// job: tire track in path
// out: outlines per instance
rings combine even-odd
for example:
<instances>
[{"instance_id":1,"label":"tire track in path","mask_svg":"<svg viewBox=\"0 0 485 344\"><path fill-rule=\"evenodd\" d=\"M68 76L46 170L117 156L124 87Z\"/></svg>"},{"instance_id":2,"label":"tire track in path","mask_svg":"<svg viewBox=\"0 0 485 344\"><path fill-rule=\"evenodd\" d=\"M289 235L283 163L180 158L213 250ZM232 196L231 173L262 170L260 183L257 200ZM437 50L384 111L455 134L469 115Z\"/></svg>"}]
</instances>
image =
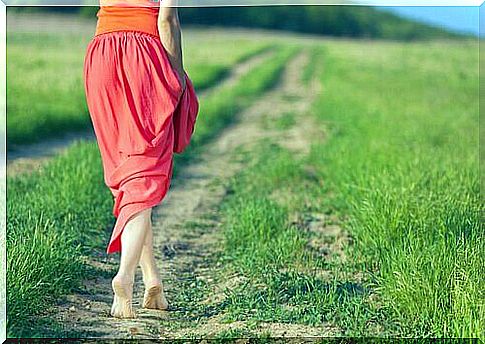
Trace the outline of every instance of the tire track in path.
<instances>
[{"instance_id":1,"label":"tire track in path","mask_svg":"<svg viewBox=\"0 0 485 344\"><path fill-rule=\"evenodd\" d=\"M301 73L310 59L305 49L288 63L280 80L274 88L261 96L258 101L238 115L238 120L227 128L212 142L205 146L205 150L196 161L184 167L173 180L171 188L161 205L155 209L153 217L154 242L156 258L159 264L167 297L173 310L167 312L140 309L143 292L143 286L139 268L135 280L134 306L138 314L138 319L122 320L111 318L109 314L112 297L110 283L115 265L113 259L97 263L106 269L106 275L94 277L86 282L84 291L68 297L68 301L58 308L58 321L65 325L66 334L87 337L118 338L182 338L195 332L204 336L210 336L222 330L229 329L236 324L223 324L218 321L217 312L200 314L196 303L220 297L220 287L213 281L214 272L219 266L211 260L212 253L219 249L222 231L218 221L217 208L226 193L228 180L244 167L242 161L235 158L237 148L249 149L263 139L272 137L283 143L292 138L293 142L288 148L297 151L304 150L311 136L308 131L313 125L302 120L297 129L286 131L267 129L262 125L261 116L266 115L275 119L290 110L298 114L298 118L305 118L316 92L302 84ZM271 334L277 336L287 333L305 335L319 335L330 333L328 329L286 324L271 324ZM197 295L193 293L201 282L207 286L205 295Z\"/></svg>"}]
</instances>

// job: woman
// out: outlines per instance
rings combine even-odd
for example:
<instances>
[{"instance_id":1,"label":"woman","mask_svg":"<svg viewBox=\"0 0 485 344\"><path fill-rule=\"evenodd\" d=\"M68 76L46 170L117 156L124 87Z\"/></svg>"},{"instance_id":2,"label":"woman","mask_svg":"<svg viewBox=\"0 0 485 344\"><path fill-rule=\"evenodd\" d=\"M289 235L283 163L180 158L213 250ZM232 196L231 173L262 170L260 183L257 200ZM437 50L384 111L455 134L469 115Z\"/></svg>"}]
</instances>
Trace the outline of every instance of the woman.
<instances>
[{"instance_id":1,"label":"woman","mask_svg":"<svg viewBox=\"0 0 485 344\"><path fill-rule=\"evenodd\" d=\"M147 0L126 0L122 3L101 3L95 35L87 47L84 65L84 82L87 102L102 159L105 183L110 189L114 197L113 215L117 218L106 253L121 252L119 271L112 281L114 297L110 315L121 318L134 318L136 314L132 307L134 277L137 266L141 267L145 289L143 307L153 309L166 310L168 305L153 253L153 235L151 221L152 208L161 202L169 188L172 171L173 152L180 154L189 143L198 111L198 101L191 81L183 68L180 27L175 0L164 0L163 4Z\"/></svg>"}]
</instances>

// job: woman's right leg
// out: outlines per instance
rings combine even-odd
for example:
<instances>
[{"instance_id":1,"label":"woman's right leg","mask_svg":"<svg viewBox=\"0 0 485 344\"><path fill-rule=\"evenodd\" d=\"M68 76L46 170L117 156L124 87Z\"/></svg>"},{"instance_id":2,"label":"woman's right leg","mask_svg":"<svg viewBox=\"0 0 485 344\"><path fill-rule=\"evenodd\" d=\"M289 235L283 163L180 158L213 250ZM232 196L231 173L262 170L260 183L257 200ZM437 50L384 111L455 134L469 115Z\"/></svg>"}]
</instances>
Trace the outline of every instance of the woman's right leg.
<instances>
[{"instance_id":1,"label":"woman's right leg","mask_svg":"<svg viewBox=\"0 0 485 344\"><path fill-rule=\"evenodd\" d=\"M165 310L168 309L168 303L164 295L163 286L153 251L153 232L151 224L147 231L145 240L140 259L140 266L142 271L145 288L143 303L144 308Z\"/></svg>"}]
</instances>

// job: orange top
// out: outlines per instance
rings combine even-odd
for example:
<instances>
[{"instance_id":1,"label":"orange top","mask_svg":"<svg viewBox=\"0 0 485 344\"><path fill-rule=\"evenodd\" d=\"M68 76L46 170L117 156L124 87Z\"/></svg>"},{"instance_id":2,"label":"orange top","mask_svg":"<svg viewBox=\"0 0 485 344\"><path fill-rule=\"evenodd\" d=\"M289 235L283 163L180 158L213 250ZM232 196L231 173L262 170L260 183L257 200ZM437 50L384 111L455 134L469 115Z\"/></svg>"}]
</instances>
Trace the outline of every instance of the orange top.
<instances>
[{"instance_id":1,"label":"orange top","mask_svg":"<svg viewBox=\"0 0 485 344\"><path fill-rule=\"evenodd\" d=\"M97 13L97 23L95 35L116 31L128 30L139 31L159 36L157 22L159 10L159 1L151 0L126 0L122 1L110 0L100 0L100 8Z\"/></svg>"}]
</instances>

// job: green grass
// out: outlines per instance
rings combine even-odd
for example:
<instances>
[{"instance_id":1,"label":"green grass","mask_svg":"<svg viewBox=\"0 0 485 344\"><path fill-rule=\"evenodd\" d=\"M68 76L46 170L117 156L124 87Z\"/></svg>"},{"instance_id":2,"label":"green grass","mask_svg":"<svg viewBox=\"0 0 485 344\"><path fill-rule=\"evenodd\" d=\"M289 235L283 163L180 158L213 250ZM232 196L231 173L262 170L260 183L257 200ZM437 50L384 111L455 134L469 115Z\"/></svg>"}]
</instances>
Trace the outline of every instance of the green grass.
<instances>
[{"instance_id":1,"label":"green grass","mask_svg":"<svg viewBox=\"0 0 485 344\"><path fill-rule=\"evenodd\" d=\"M250 166L235 179L230 196L223 205L225 222L225 252L229 268L244 276L246 283L228 292L230 297L220 306L231 320L273 321L336 326L346 335L386 335L420 337L484 337L485 310L484 301L485 244L480 215L483 210L479 197L478 142L478 58L476 42L437 42L424 44L373 43L366 46L359 42L327 42L324 52L324 68L319 72L324 88L323 94L313 106L316 122L327 127L329 136L325 142L314 140L310 156L300 161L287 152L268 143L249 156ZM295 213L310 217L317 212L329 219L336 217L350 234L353 245L346 245L346 259L325 258L314 254L310 243L318 240L312 232L291 221ZM314 271L326 272L322 277Z\"/></svg>"},{"instance_id":2,"label":"green grass","mask_svg":"<svg viewBox=\"0 0 485 344\"><path fill-rule=\"evenodd\" d=\"M67 155L54 159L43 170L28 177L8 178L7 227L7 272L8 276L7 285L9 292L7 296L8 312L8 328L18 334L29 333L30 326L28 318L33 314L42 312L62 295L71 290L87 271L83 263L83 255L88 255L90 248L103 246L111 219L110 209L112 205L109 190L101 187L102 175L100 158L95 143L74 146Z\"/></svg>"},{"instance_id":3,"label":"green grass","mask_svg":"<svg viewBox=\"0 0 485 344\"><path fill-rule=\"evenodd\" d=\"M225 227L224 254L228 271L225 275L234 275L233 271L244 277L237 287L226 291L228 297L219 307L225 314L226 321L248 321L290 323L318 326L330 329L341 327L345 335L374 335L378 332L367 320L371 318L383 323L382 310L370 303L372 292L360 284L353 274L357 267L351 262L343 263L338 256L325 256L315 247L309 246L309 242L316 242L318 246L323 247L335 239L321 237L293 219L293 215L317 211L311 204L319 186L305 171L306 161L295 159L292 154L268 141L264 143L253 153L249 155L246 169L232 180L230 196L222 206Z\"/></svg>"},{"instance_id":4,"label":"green grass","mask_svg":"<svg viewBox=\"0 0 485 344\"><path fill-rule=\"evenodd\" d=\"M7 39L7 85L7 144L14 144L28 143L40 140L51 135L62 133L68 130L79 130L87 127L90 123L84 96L82 73L82 66L84 55L84 48L87 43L87 37L66 35L58 37L53 35L8 34Z\"/></svg>"},{"instance_id":5,"label":"green grass","mask_svg":"<svg viewBox=\"0 0 485 344\"><path fill-rule=\"evenodd\" d=\"M313 80L318 79L318 73L321 72L320 68L325 68L324 62L325 60L325 56L326 52L324 48L320 45L315 44L311 49L309 56L309 61L305 67L303 71L302 77L302 81L307 85Z\"/></svg>"},{"instance_id":6,"label":"green grass","mask_svg":"<svg viewBox=\"0 0 485 344\"><path fill-rule=\"evenodd\" d=\"M7 55L8 64L7 73L7 104L8 108L7 129L7 145L37 142L50 137L62 136L65 132L86 130L91 124L85 99L82 72L85 50L91 36L79 34L9 33L7 39L8 50ZM184 52L187 70L197 90L202 90L214 85L226 76L231 66L259 53L270 46L267 42L255 42L243 39L237 39L230 43L220 39L214 39L210 45L188 44L194 40L189 34ZM202 35L199 39L208 39ZM210 59L211 54L216 57Z\"/></svg>"},{"instance_id":7,"label":"green grass","mask_svg":"<svg viewBox=\"0 0 485 344\"><path fill-rule=\"evenodd\" d=\"M262 41L256 42L249 39L236 39L228 41L227 39L216 35L204 34L193 34L190 32L184 36L184 56L187 72L190 76L195 88L199 91L215 85L229 73L232 66L242 62L270 48L271 44L266 41ZM211 39L210 45L201 45L200 41Z\"/></svg>"},{"instance_id":8,"label":"green grass","mask_svg":"<svg viewBox=\"0 0 485 344\"><path fill-rule=\"evenodd\" d=\"M272 63L263 63L253 69L251 73L243 75L237 85L216 90L218 92L200 103L200 118L204 117L203 122L196 122L196 134L187 150L175 161L176 165L195 158L198 152L198 148L205 144L217 135L226 126L235 119L233 114L240 111L252 103L257 95L270 88L277 82L287 60L296 53L295 47L280 47L271 58ZM204 123L212 123L209 125Z\"/></svg>"},{"instance_id":9,"label":"green grass","mask_svg":"<svg viewBox=\"0 0 485 344\"><path fill-rule=\"evenodd\" d=\"M391 310L389 314L402 324L404 333L412 336L467 337L484 337L483 328L485 321L484 294L485 286L483 280L485 252L483 230L479 214L484 210L479 201L478 128L478 65L477 42L460 43L400 44L377 44L364 52L359 44L345 43L330 45L323 80L327 94L316 104L321 124L326 123L331 130L331 138L327 144L314 147L311 158L332 190L334 207L349 216L347 224L356 241L355 256L364 261L375 279L373 286Z\"/></svg>"},{"instance_id":10,"label":"green grass","mask_svg":"<svg viewBox=\"0 0 485 344\"><path fill-rule=\"evenodd\" d=\"M31 174L8 178L8 198L7 213L8 218L7 239L7 248L9 253L7 263L7 272L9 335L16 336L47 335L39 330L39 323L33 316L40 314L61 296L73 290L88 273L83 256L88 256L96 250L104 250L114 220L111 215L112 199L103 182L101 161L95 143L80 143L69 149L64 155L53 159L37 172ZM242 77L236 85L225 88L206 99L201 109L194 139L194 146L199 146L208 142L245 106L249 105L262 92L273 85L288 58L294 53L294 49L275 49L271 64L264 61ZM177 156L177 161L181 162L182 156Z\"/></svg>"}]
</instances>

